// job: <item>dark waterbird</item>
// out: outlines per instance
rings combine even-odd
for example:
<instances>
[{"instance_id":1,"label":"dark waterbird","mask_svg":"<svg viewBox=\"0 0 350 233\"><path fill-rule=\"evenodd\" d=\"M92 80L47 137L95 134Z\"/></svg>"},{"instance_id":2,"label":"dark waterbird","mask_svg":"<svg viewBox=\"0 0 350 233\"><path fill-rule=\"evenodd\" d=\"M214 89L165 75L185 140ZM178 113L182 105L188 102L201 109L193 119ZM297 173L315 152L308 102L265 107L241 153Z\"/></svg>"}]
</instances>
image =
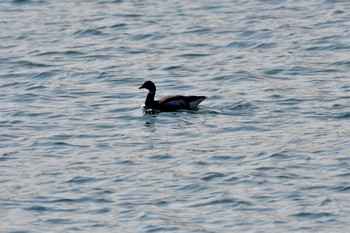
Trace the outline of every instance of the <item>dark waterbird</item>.
<instances>
[{"instance_id":1,"label":"dark waterbird","mask_svg":"<svg viewBox=\"0 0 350 233\"><path fill-rule=\"evenodd\" d=\"M139 89L143 88L148 90L149 91L147 97L146 96L145 106L145 110L170 112L180 110L188 110L196 108L201 102L207 98L206 96L184 96L180 95L170 96L165 97L158 100L154 100L155 95L156 91L156 87L154 83L151 81L146 81Z\"/></svg>"}]
</instances>

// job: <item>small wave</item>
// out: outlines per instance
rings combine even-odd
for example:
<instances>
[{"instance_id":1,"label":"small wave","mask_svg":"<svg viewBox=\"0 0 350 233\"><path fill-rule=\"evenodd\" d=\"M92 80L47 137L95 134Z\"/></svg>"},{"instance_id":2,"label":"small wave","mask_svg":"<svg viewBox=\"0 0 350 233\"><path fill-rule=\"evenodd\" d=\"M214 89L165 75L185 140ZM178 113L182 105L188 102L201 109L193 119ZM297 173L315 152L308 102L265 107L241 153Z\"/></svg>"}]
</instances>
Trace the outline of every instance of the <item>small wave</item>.
<instances>
[{"instance_id":1,"label":"small wave","mask_svg":"<svg viewBox=\"0 0 350 233\"><path fill-rule=\"evenodd\" d=\"M51 210L53 209L42 206L33 206L31 207L25 208L25 210L30 211L36 212L40 212L53 211Z\"/></svg>"},{"instance_id":2,"label":"small wave","mask_svg":"<svg viewBox=\"0 0 350 233\"><path fill-rule=\"evenodd\" d=\"M278 68L273 68L271 69L266 69L263 73L267 75L274 75L279 74L284 71L284 69Z\"/></svg>"},{"instance_id":3,"label":"small wave","mask_svg":"<svg viewBox=\"0 0 350 233\"><path fill-rule=\"evenodd\" d=\"M44 1L40 0L12 0L12 3L17 4L23 4L38 3L44 3Z\"/></svg>"},{"instance_id":4,"label":"small wave","mask_svg":"<svg viewBox=\"0 0 350 233\"><path fill-rule=\"evenodd\" d=\"M171 159L174 157L170 155L153 155L149 157L151 158L149 159L160 160L166 160Z\"/></svg>"},{"instance_id":5,"label":"small wave","mask_svg":"<svg viewBox=\"0 0 350 233\"><path fill-rule=\"evenodd\" d=\"M231 43L230 43L225 46L225 48L233 48L244 49L251 48L258 45L255 44L257 43L251 42L245 42L239 41L235 41Z\"/></svg>"},{"instance_id":6,"label":"small wave","mask_svg":"<svg viewBox=\"0 0 350 233\"><path fill-rule=\"evenodd\" d=\"M33 67L50 67L53 65L49 64L34 62L25 60L22 60L14 62L20 66Z\"/></svg>"},{"instance_id":7,"label":"small wave","mask_svg":"<svg viewBox=\"0 0 350 233\"><path fill-rule=\"evenodd\" d=\"M249 206L253 205L249 202L233 198L230 198L224 197L222 198L215 198L212 200L206 201L202 201L198 203L191 206L192 207L200 207L218 205L224 205L225 207L230 206L235 206L233 207L242 206Z\"/></svg>"},{"instance_id":8,"label":"small wave","mask_svg":"<svg viewBox=\"0 0 350 233\"><path fill-rule=\"evenodd\" d=\"M331 44L333 45L326 45L322 46L322 45L317 46L313 46L306 48L306 51L328 51L341 50L345 50L345 51L349 50L350 46L342 44L335 45Z\"/></svg>"},{"instance_id":9,"label":"small wave","mask_svg":"<svg viewBox=\"0 0 350 233\"><path fill-rule=\"evenodd\" d=\"M108 213L112 210L109 208L100 208L100 209L89 211L88 211L89 213L99 215Z\"/></svg>"},{"instance_id":10,"label":"small wave","mask_svg":"<svg viewBox=\"0 0 350 233\"><path fill-rule=\"evenodd\" d=\"M66 219L56 218L55 219L51 219L45 220L46 223L51 224L60 224L58 225L67 224L72 224L76 222L70 219Z\"/></svg>"},{"instance_id":11,"label":"small wave","mask_svg":"<svg viewBox=\"0 0 350 233\"><path fill-rule=\"evenodd\" d=\"M350 192L350 186L339 186L332 189L336 190L338 192Z\"/></svg>"},{"instance_id":12,"label":"small wave","mask_svg":"<svg viewBox=\"0 0 350 233\"><path fill-rule=\"evenodd\" d=\"M338 114L335 118L340 119L349 119L350 117L350 112L345 112L347 113L342 113Z\"/></svg>"},{"instance_id":13,"label":"small wave","mask_svg":"<svg viewBox=\"0 0 350 233\"><path fill-rule=\"evenodd\" d=\"M313 219L317 219L327 217L333 216L333 214L326 212L315 213L309 212L300 212L300 213L289 215L292 217L302 218Z\"/></svg>"},{"instance_id":14,"label":"small wave","mask_svg":"<svg viewBox=\"0 0 350 233\"><path fill-rule=\"evenodd\" d=\"M212 172L204 174L204 177L200 179L202 180L205 181L211 181L215 179L225 177L225 175L221 173L217 172Z\"/></svg>"},{"instance_id":15,"label":"small wave","mask_svg":"<svg viewBox=\"0 0 350 233\"><path fill-rule=\"evenodd\" d=\"M350 67L350 61L338 61L340 62L335 62L330 65L339 66L343 66Z\"/></svg>"},{"instance_id":16,"label":"small wave","mask_svg":"<svg viewBox=\"0 0 350 233\"><path fill-rule=\"evenodd\" d=\"M33 86L25 89L28 91L42 91L48 88L42 85L36 85L38 86Z\"/></svg>"},{"instance_id":17,"label":"small wave","mask_svg":"<svg viewBox=\"0 0 350 233\"><path fill-rule=\"evenodd\" d=\"M149 233L166 232L177 232L179 229L177 227L163 226L165 227L160 226L150 225L148 226L147 226L144 232Z\"/></svg>"},{"instance_id":18,"label":"small wave","mask_svg":"<svg viewBox=\"0 0 350 233\"><path fill-rule=\"evenodd\" d=\"M202 192L208 190L208 187L202 184L196 183L197 184L192 184L184 185L179 187L178 190L192 193L197 193Z\"/></svg>"},{"instance_id":19,"label":"small wave","mask_svg":"<svg viewBox=\"0 0 350 233\"><path fill-rule=\"evenodd\" d=\"M68 55L69 56L78 56L85 55L85 53L78 51L72 50L68 50L66 51L56 51L44 52L37 55L38 56L45 56L60 55L64 56Z\"/></svg>"},{"instance_id":20,"label":"small wave","mask_svg":"<svg viewBox=\"0 0 350 233\"><path fill-rule=\"evenodd\" d=\"M79 30L74 33L73 34L73 35L78 36L91 36L98 35L102 35L105 34L100 31L101 30L93 29L88 29L86 30Z\"/></svg>"},{"instance_id":21,"label":"small wave","mask_svg":"<svg viewBox=\"0 0 350 233\"><path fill-rule=\"evenodd\" d=\"M207 28L199 28L197 29L189 30L182 33L187 34L198 34L202 35L205 34L209 34L213 31L211 29Z\"/></svg>"},{"instance_id":22,"label":"small wave","mask_svg":"<svg viewBox=\"0 0 350 233\"><path fill-rule=\"evenodd\" d=\"M82 197L80 198L75 198L77 199L69 198L65 198L52 200L51 203L67 203L65 202L72 203L83 203L87 202L98 203L109 203L113 201L103 198L94 198L86 197Z\"/></svg>"},{"instance_id":23,"label":"small wave","mask_svg":"<svg viewBox=\"0 0 350 233\"><path fill-rule=\"evenodd\" d=\"M135 165L137 164L133 161L131 160L123 160L119 162L116 164L128 166Z\"/></svg>"},{"instance_id":24,"label":"small wave","mask_svg":"<svg viewBox=\"0 0 350 233\"><path fill-rule=\"evenodd\" d=\"M345 172L347 173L342 173L335 176L339 177L349 177L350 179L350 172Z\"/></svg>"},{"instance_id":25,"label":"small wave","mask_svg":"<svg viewBox=\"0 0 350 233\"><path fill-rule=\"evenodd\" d=\"M134 35L129 39L137 41L142 40L151 40L149 41L159 40L165 38L165 36L160 34L138 34Z\"/></svg>"},{"instance_id":26,"label":"small wave","mask_svg":"<svg viewBox=\"0 0 350 233\"><path fill-rule=\"evenodd\" d=\"M5 152L1 154L0 155L0 161L4 161L13 160L17 158L11 156L11 155L17 153L15 152Z\"/></svg>"},{"instance_id":27,"label":"small wave","mask_svg":"<svg viewBox=\"0 0 350 233\"><path fill-rule=\"evenodd\" d=\"M275 43L259 43L259 44L253 47L253 49L269 49L276 48L277 46L277 44Z\"/></svg>"},{"instance_id":28,"label":"small wave","mask_svg":"<svg viewBox=\"0 0 350 233\"><path fill-rule=\"evenodd\" d=\"M258 31L252 30L245 30L240 33L240 36L244 38L255 39L261 40L264 39L270 38L272 37L272 33L271 31L267 29L262 29L264 30L256 30Z\"/></svg>"},{"instance_id":29,"label":"small wave","mask_svg":"<svg viewBox=\"0 0 350 233\"><path fill-rule=\"evenodd\" d=\"M275 159L282 160L287 159L291 159L295 156L286 153L284 152L275 152L277 153L273 153L267 156L266 158L271 159Z\"/></svg>"},{"instance_id":30,"label":"small wave","mask_svg":"<svg viewBox=\"0 0 350 233\"><path fill-rule=\"evenodd\" d=\"M184 67L182 66L169 66L162 69L165 70L176 70L181 69Z\"/></svg>"},{"instance_id":31,"label":"small wave","mask_svg":"<svg viewBox=\"0 0 350 233\"><path fill-rule=\"evenodd\" d=\"M100 181L101 179L92 178L88 177L84 177L78 176L73 178L70 180L66 182L71 183L78 183L76 184L90 183Z\"/></svg>"},{"instance_id":32,"label":"small wave","mask_svg":"<svg viewBox=\"0 0 350 233\"><path fill-rule=\"evenodd\" d=\"M117 23L119 24L115 24L111 26L109 27L111 28L118 28L125 27L128 25L125 23Z\"/></svg>"},{"instance_id":33,"label":"small wave","mask_svg":"<svg viewBox=\"0 0 350 233\"><path fill-rule=\"evenodd\" d=\"M236 79L236 76L232 74L228 74L230 75L222 75L216 76L211 79L214 81L221 81L219 82L226 81L231 81Z\"/></svg>"},{"instance_id":34,"label":"small wave","mask_svg":"<svg viewBox=\"0 0 350 233\"><path fill-rule=\"evenodd\" d=\"M288 99L283 99L276 102L280 105L296 105L301 103L305 101L304 99L292 98L286 98Z\"/></svg>"},{"instance_id":35,"label":"small wave","mask_svg":"<svg viewBox=\"0 0 350 233\"><path fill-rule=\"evenodd\" d=\"M144 16L141 14L119 14L118 16L124 17L127 18L138 18Z\"/></svg>"},{"instance_id":36,"label":"small wave","mask_svg":"<svg viewBox=\"0 0 350 233\"><path fill-rule=\"evenodd\" d=\"M203 53L187 53L183 54L177 55L177 57L188 58L195 58L206 57L211 55L213 54Z\"/></svg>"},{"instance_id":37,"label":"small wave","mask_svg":"<svg viewBox=\"0 0 350 233\"><path fill-rule=\"evenodd\" d=\"M32 80L33 79L46 79L54 77L54 76L58 74L56 72L46 71L44 72L29 74L27 77L27 78Z\"/></svg>"},{"instance_id":38,"label":"small wave","mask_svg":"<svg viewBox=\"0 0 350 233\"><path fill-rule=\"evenodd\" d=\"M222 156L218 155L214 155L216 156L212 156L211 159L216 160L240 160L246 157L244 156L235 156L221 155Z\"/></svg>"}]
</instances>

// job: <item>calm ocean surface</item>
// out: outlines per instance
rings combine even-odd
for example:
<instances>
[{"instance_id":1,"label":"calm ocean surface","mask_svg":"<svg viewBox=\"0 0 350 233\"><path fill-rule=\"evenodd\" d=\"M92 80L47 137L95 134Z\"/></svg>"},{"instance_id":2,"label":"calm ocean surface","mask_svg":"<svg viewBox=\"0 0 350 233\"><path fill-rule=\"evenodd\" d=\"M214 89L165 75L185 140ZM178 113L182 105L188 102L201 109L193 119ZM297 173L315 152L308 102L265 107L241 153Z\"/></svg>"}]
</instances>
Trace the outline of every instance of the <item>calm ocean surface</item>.
<instances>
[{"instance_id":1,"label":"calm ocean surface","mask_svg":"<svg viewBox=\"0 0 350 233\"><path fill-rule=\"evenodd\" d=\"M349 232L350 226L350 0L252 0L192 1L97 0L93 1L0 0L0 233L65 232L228 232ZM157 98L172 94L209 96L197 110L144 116L141 107L148 92L137 88L146 80L153 80L158 87Z\"/></svg>"}]
</instances>

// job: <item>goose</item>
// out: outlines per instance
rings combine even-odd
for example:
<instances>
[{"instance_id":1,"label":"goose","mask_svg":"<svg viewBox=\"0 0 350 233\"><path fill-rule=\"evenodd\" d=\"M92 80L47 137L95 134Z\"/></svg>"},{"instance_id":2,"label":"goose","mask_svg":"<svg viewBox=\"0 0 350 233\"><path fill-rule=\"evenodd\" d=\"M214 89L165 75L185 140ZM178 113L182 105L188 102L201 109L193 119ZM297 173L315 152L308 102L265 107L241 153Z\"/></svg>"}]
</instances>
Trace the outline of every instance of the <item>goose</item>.
<instances>
[{"instance_id":1,"label":"goose","mask_svg":"<svg viewBox=\"0 0 350 233\"><path fill-rule=\"evenodd\" d=\"M167 96L158 100L154 100L155 95L156 91L156 88L155 84L151 81L147 81L138 89L146 89L149 91L147 96L145 102L144 108L147 110L159 111L164 112L171 112L181 110L188 110L196 108L201 102L207 98L206 96L183 96L181 95Z\"/></svg>"}]
</instances>

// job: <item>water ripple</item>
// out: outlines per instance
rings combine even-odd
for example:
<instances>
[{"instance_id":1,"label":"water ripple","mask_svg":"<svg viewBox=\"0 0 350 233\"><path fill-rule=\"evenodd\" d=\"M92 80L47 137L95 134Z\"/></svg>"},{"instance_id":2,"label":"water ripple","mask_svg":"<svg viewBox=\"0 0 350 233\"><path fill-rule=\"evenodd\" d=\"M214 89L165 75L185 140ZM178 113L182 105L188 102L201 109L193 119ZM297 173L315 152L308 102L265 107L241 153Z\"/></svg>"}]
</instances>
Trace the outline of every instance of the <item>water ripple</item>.
<instances>
[{"instance_id":1,"label":"water ripple","mask_svg":"<svg viewBox=\"0 0 350 233\"><path fill-rule=\"evenodd\" d=\"M347 232L350 213L348 209L349 179L349 130L350 126L349 39L350 6L347 1L324 0L296 1L289 0L239 1L123 1L119 0L73 1L14 0L0 2L1 23L0 94L0 197L1 232L272 232ZM147 94L137 88L146 80L153 80L157 86L156 99L169 95L208 95L197 110L144 115L141 108Z\"/></svg>"}]
</instances>

